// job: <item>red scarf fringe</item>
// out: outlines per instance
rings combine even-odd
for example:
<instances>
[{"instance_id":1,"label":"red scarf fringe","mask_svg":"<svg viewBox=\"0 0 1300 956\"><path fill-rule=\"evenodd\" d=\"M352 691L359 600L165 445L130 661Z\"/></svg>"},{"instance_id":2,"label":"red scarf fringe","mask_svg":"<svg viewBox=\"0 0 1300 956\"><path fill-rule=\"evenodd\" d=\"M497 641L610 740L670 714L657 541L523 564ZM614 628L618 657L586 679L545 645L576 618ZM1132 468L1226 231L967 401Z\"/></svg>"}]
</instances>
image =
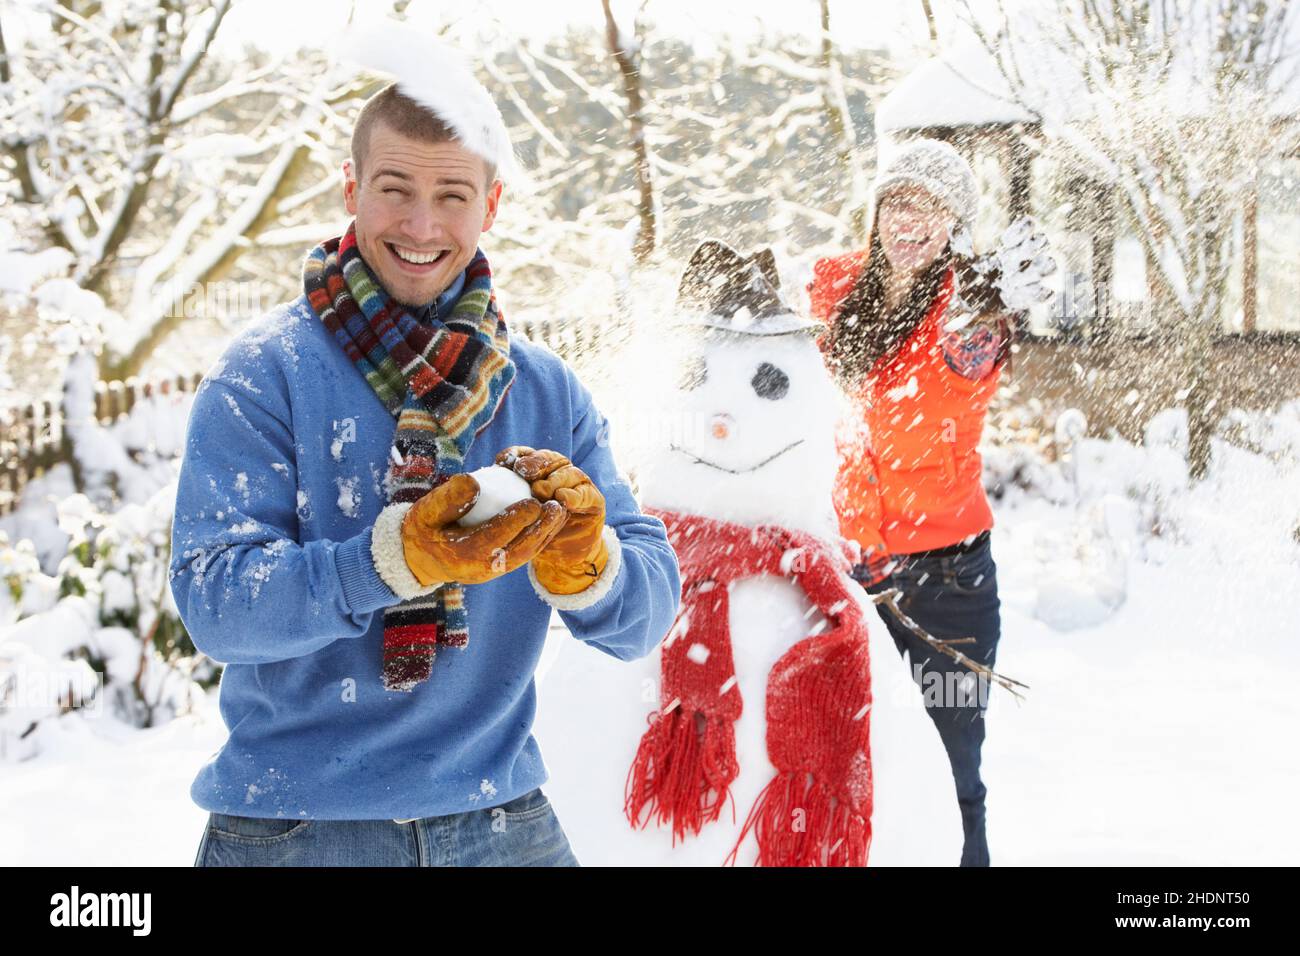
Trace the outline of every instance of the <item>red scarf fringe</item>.
<instances>
[{"instance_id":1,"label":"red scarf fringe","mask_svg":"<svg viewBox=\"0 0 1300 956\"><path fill-rule=\"evenodd\" d=\"M698 516L644 509L665 522L682 570L683 600L678 619L661 649L663 709L651 715L625 783L625 814L633 827L672 823L673 844L718 818L739 773L734 727L742 708L730 649L728 586L736 579L761 574L792 577L832 625L825 631L795 643L774 667L768 679L767 736L769 758L779 772L758 796L726 864L731 866L751 830L758 845L757 866L866 866L871 837L871 790L868 713L871 699L866 626L860 603L844 586L848 562L810 534L772 526L748 527Z\"/></svg>"}]
</instances>

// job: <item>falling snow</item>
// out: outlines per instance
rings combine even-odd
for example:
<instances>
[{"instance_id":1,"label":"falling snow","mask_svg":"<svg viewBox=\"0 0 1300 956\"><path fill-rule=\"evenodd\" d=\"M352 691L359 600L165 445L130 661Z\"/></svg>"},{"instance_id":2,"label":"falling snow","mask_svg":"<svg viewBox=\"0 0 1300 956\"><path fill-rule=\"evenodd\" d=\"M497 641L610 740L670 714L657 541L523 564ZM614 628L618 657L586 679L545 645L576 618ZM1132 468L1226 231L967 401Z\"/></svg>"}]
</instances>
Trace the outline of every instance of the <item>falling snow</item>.
<instances>
[{"instance_id":1,"label":"falling snow","mask_svg":"<svg viewBox=\"0 0 1300 956\"><path fill-rule=\"evenodd\" d=\"M941 127L977 168L977 226L952 244L963 255L992 249L1004 304L1025 309L1034 332L1001 383L978 450L993 510L1004 671L1031 684L1028 708L995 691L984 754L995 864L1278 864L1297 855L1287 820L1294 773L1285 758L1300 708L1282 689L1300 680L1296 642L1300 548L1300 397L1294 357L1300 224L1298 18L1243 64L1218 60L1288 5L1230 0L1232 38L1190 2L1120 44L1113 24L1090 38L1089 4L1014 4L991 57L970 21L936 4L937 40L914 22L864 52L833 8L834 58L773 28L756 41L698 34L686 55L666 27L619 24L618 43L645 64L646 130L633 138L622 86L600 38L534 48L478 37L494 93L507 78L517 137L546 188L505 211L492 265L509 286L512 332L583 302L582 335L535 344L574 363L631 436L641 415L655 420L629 454L639 503L836 538L830 422L839 405L811 342L710 343L698 390L648 402L638 390L668 367L664 320L680 274L676 254L704 235L724 235L747 251L770 246L800 316L815 261L866 247L854 213L872 209L871 175L903 139ZM238 306L195 317L148 361L168 376L208 367L200 392L141 401L120 428L68 428L81 468L74 488L66 461L36 477L0 528L0 664L103 663L108 689L148 701L153 727L60 707L34 725L0 707L0 762L14 783L0 792L0 841L15 861L189 863L197 808L140 794L181 794L227 736L216 683L205 691L192 660L164 661L151 631L163 569L169 641L179 612L206 608L251 647L250 602L264 604L305 561L290 533L339 540L360 533L364 502L387 499L388 450L369 461L310 403L280 403L282 383L315 380L331 394L353 370L301 299L254 320ZM123 217L145 154L129 156L148 91L128 69L103 98L86 65L104 60L93 36L32 21L8 51L13 126L36 162L1 232L0 295L16 295L17 334L0 334L0 391L21 396L24 375L56 387L42 356L82 353L81 324L121 357L148 340L161 282L194 278L238 253L240 284L298 285L295 242L338 212L310 182L286 222L249 220L297 149L292 110L249 127L246 111L204 109L232 66L213 51L176 103L201 133L166 143L138 218ZM741 770L722 821L676 847L662 827L633 830L622 816L626 764L649 715L683 707L660 699L660 655L620 661L556 626L536 676L536 733L551 778L546 788L583 863L717 864L773 768L766 749L767 675L795 640L825 634L831 623L797 589L802 548L789 548L772 579L739 581L712 597L731 617L736 671L716 691L745 699L734 735ZM852 716L872 721L872 747L847 758L876 776L872 863L952 865L961 834L946 757L908 670L874 608L867 606L874 699ZM214 424L261 454L223 460L186 514L171 515L189 402L201 398ZM311 819L281 768L245 752L245 771L215 787L223 807ZM608 193L606 153L652 144L647 185L655 218L654 261L634 262L638 195ZM877 463L900 471L940 460L914 451L932 422L916 376L887 391L890 428L913 434L907 446L876 449ZM283 102L320 103L337 75L287 55L273 80L250 74L246 93L284 92ZM250 671L272 688L338 679L332 654L362 639ZM203 25L182 8L168 23L166 76L197 61ZM1042 245L1012 221L1016 201L1033 210L1060 264L1051 310L1039 303ZM446 781L446 800L488 806L502 794L468 759ZM692 460L649 447L669 419L709 422L725 413L727 426L693 431ZM115 58L140 52L132 5L103 4ZM95 499L102 543L118 549L89 570L67 555L95 524L77 509ZM107 849L63 824L87 813L85 794L96 795L88 819L145 836ZM479 96L467 118L494 155L512 159L495 110ZM931 531L975 502L941 514L913 488L897 493L908 522ZM399 69L442 98L446 76L405 43ZM789 398L772 401L749 384L758 358L789 373ZM415 706L388 727L410 724L420 771L431 748ZM686 610L662 643L688 639L712 599ZM128 261L103 292L112 307L80 284L113 261ZM319 575L303 583L300 609L328 614ZM603 115L599 137L571 133L583 103ZM735 332L753 331L769 318L743 306L731 316ZM94 374L71 377L67 401L89 397ZM691 643L687 661L718 666L711 644ZM219 338L226 351L215 362L189 339ZM1230 341L1198 346L1193 334L1213 329ZM527 673L499 675L521 699ZM1205 473L1190 470L1195 447L1208 448ZM383 776L359 761L355 785ZM116 225L128 226L121 249L106 247ZM382 43L370 59L398 69ZM292 504L300 526L281 530Z\"/></svg>"}]
</instances>

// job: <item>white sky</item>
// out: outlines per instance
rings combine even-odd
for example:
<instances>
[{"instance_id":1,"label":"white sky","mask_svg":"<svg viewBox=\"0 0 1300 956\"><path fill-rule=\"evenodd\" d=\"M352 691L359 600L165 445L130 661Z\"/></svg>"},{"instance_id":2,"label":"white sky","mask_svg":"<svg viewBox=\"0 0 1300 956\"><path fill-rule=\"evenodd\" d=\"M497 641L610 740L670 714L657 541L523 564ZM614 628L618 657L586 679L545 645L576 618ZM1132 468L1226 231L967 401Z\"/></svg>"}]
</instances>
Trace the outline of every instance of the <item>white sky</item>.
<instances>
[{"instance_id":1,"label":"white sky","mask_svg":"<svg viewBox=\"0 0 1300 956\"><path fill-rule=\"evenodd\" d=\"M716 44L727 36L755 36L779 32L798 32L812 37L820 29L818 0L647 0L644 16L661 32L687 37L706 45ZM392 8L386 0L241 0L226 18L216 48L237 50L242 43L253 43L281 53L299 46L324 44L342 26L355 4L358 16L379 17ZM542 38L565 32L569 24L604 29L601 0L481 0L472 4L413 0L406 17L415 24L438 24L471 7L469 17L488 37L496 32ZM907 50L929 42L920 0L831 0L832 30L840 47L885 47ZM615 0L614 10L621 26L629 28L639 3ZM953 21L947 0L935 0L934 7L941 29Z\"/></svg>"}]
</instances>

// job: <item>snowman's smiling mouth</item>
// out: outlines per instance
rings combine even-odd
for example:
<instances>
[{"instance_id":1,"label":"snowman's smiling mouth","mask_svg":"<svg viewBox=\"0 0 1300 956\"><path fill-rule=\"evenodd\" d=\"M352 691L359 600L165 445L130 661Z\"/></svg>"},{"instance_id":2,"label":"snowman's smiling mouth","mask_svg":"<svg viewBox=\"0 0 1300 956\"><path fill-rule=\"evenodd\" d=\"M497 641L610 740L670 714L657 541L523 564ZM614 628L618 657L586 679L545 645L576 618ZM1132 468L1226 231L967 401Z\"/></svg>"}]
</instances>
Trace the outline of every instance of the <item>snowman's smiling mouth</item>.
<instances>
[{"instance_id":1,"label":"snowman's smiling mouth","mask_svg":"<svg viewBox=\"0 0 1300 956\"><path fill-rule=\"evenodd\" d=\"M703 458L674 444L670 444L670 450L678 452L692 459L697 463L705 465L714 469L732 474L742 474L755 471L792 449L803 443L806 439L799 439L751 467L739 469L728 468Z\"/></svg>"}]
</instances>

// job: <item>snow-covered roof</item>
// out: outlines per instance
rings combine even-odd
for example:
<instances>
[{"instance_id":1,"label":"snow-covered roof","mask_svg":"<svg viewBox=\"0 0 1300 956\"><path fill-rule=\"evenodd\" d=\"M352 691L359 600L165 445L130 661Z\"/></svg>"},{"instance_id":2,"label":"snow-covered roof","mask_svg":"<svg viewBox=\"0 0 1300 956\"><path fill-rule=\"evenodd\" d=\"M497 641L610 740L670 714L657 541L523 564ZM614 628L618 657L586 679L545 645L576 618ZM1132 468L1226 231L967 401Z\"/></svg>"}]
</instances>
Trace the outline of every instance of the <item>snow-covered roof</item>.
<instances>
[{"instance_id":1,"label":"snow-covered roof","mask_svg":"<svg viewBox=\"0 0 1300 956\"><path fill-rule=\"evenodd\" d=\"M932 127L975 126L1021 122L1033 119L1014 100L996 65L977 41L972 40L928 61L906 76L879 104L876 116L877 128L883 132L920 129Z\"/></svg>"}]
</instances>

